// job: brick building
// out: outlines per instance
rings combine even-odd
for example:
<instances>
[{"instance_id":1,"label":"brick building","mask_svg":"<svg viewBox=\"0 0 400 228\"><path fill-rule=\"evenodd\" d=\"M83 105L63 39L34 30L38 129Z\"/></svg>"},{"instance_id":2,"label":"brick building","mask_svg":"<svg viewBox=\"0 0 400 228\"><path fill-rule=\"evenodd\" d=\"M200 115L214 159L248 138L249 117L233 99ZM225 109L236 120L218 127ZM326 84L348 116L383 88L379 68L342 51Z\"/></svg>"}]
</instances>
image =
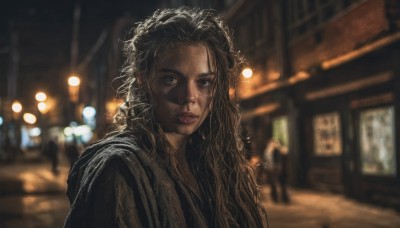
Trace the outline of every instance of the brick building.
<instances>
[{"instance_id":1,"label":"brick building","mask_svg":"<svg viewBox=\"0 0 400 228\"><path fill-rule=\"evenodd\" d=\"M289 148L291 168L291 184L326 191L338 192L361 200L400 208L400 182L399 161L400 141L396 135L400 129L400 2L395 0L283 0L238 0L236 1L221 1L217 5L235 32L236 40L254 73L252 78L242 80L238 93L241 100L243 112L243 121L253 136L253 144L254 150L262 153L269 138L273 137L278 139Z\"/></svg>"}]
</instances>

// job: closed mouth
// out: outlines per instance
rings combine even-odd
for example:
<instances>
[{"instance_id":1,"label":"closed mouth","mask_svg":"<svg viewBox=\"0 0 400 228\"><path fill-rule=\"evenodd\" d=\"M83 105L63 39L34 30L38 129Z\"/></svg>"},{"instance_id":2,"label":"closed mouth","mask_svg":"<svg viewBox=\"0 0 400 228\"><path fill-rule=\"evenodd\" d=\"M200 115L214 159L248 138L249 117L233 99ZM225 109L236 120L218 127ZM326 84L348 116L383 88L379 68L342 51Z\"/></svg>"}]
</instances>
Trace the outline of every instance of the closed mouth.
<instances>
[{"instance_id":1,"label":"closed mouth","mask_svg":"<svg viewBox=\"0 0 400 228\"><path fill-rule=\"evenodd\" d=\"M190 112L183 112L185 113L180 113L177 115L177 119L179 123L184 124L191 124L195 122L198 118L198 116Z\"/></svg>"}]
</instances>

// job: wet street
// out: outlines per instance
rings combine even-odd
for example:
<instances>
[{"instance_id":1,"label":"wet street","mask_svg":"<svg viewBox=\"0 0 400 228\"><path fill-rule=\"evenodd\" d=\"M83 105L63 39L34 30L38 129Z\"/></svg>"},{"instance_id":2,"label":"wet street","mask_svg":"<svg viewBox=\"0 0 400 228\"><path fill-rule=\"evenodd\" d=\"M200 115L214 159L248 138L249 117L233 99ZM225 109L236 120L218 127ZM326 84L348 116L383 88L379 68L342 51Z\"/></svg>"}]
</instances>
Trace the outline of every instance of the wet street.
<instances>
[{"instance_id":1,"label":"wet street","mask_svg":"<svg viewBox=\"0 0 400 228\"><path fill-rule=\"evenodd\" d=\"M69 207L68 201L65 195L66 181L68 167L66 163L62 163L59 175L54 175L50 170L50 162L43 160L35 161L20 161L14 164L0 164L0 227L5 228L56 228L62 226ZM392 209L379 207L361 203L346 198L340 195L316 192L307 190L290 189L291 199L291 204L276 204L269 200L269 189L264 185L262 192L269 219L270 227L286 228L293 227L305 227L309 228L318 227L338 227L342 228L359 227L369 228L378 227L400 227L400 213Z\"/></svg>"},{"instance_id":2,"label":"wet street","mask_svg":"<svg viewBox=\"0 0 400 228\"><path fill-rule=\"evenodd\" d=\"M42 158L38 158L35 154L29 155L13 164L0 164L0 227L9 228L51 228L62 227L64 219L68 211L69 204L65 194L67 174L69 169L68 164L62 162L59 168L60 174L56 175L51 172L51 166L50 162Z\"/></svg>"},{"instance_id":3,"label":"wet street","mask_svg":"<svg viewBox=\"0 0 400 228\"><path fill-rule=\"evenodd\" d=\"M384 208L361 203L344 197L340 195L303 190L298 190L290 189L292 201L291 204L275 204L268 200L264 200L269 219L270 227L285 228L292 228L297 227L306 228L353 228L357 227L370 228L381 228L385 227L395 228L400 227L400 213L392 209ZM268 196L269 189L263 188L264 197Z\"/></svg>"},{"instance_id":4,"label":"wet street","mask_svg":"<svg viewBox=\"0 0 400 228\"><path fill-rule=\"evenodd\" d=\"M43 228L62 227L65 216L68 210L68 202L64 194L55 194L51 195L39 195L17 196L12 196L2 197L0 200L0 227L9 228Z\"/></svg>"}]
</instances>

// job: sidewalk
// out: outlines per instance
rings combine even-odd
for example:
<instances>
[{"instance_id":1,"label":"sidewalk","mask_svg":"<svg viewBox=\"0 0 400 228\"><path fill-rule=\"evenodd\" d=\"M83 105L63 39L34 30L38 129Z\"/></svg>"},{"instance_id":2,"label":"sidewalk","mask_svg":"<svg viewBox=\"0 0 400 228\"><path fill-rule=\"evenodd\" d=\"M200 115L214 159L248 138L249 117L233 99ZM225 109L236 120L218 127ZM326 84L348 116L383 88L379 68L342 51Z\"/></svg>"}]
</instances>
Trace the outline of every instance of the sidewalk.
<instances>
[{"instance_id":1,"label":"sidewalk","mask_svg":"<svg viewBox=\"0 0 400 228\"><path fill-rule=\"evenodd\" d=\"M17 163L5 164L0 164L0 227L5 228L55 228L62 227L69 208L69 203L65 193L67 176L69 171L69 166L66 162L61 161L58 175L52 174L50 161L36 157L33 153L32 156L26 156L18 159Z\"/></svg>"},{"instance_id":2,"label":"sidewalk","mask_svg":"<svg viewBox=\"0 0 400 228\"><path fill-rule=\"evenodd\" d=\"M65 192L67 187L66 183L69 167L67 163L63 161L60 162L59 169L59 174L55 175L51 170L51 166L50 161L27 155L29 156L18 159L18 162L7 164L0 164L0 196L5 195L30 194L48 194Z\"/></svg>"},{"instance_id":3,"label":"sidewalk","mask_svg":"<svg viewBox=\"0 0 400 228\"><path fill-rule=\"evenodd\" d=\"M269 219L270 228L292 228L296 227L319 228L356 228L360 227L367 228L396 228L400 227L400 213L390 208L384 208L368 204L358 202L338 194L316 192L308 190L290 189L291 204L276 204L269 200L269 188L263 185L262 194Z\"/></svg>"}]
</instances>

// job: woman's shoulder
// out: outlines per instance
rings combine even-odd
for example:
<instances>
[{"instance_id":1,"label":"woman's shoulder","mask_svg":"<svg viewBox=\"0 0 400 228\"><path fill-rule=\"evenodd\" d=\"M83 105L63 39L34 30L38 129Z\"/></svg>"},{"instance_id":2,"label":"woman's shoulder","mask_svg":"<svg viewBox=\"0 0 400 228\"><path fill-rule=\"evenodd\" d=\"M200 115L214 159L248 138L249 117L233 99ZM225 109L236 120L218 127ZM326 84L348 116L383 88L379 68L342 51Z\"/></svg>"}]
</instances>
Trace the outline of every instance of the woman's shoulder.
<instances>
[{"instance_id":1,"label":"woman's shoulder","mask_svg":"<svg viewBox=\"0 0 400 228\"><path fill-rule=\"evenodd\" d=\"M73 169L92 168L100 168L104 165L113 160L121 160L125 162L131 162L134 160L146 160L150 159L150 153L145 148L143 144L136 136L127 132L123 132L103 139L93 144L86 148L84 152L77 162Z\"/></svg>"},{"instance_id":2,"label":"woman's shoulder","mask_svg":"<svg viewBox=\"0 0 400 228\"><path fill-rule=\"evenodd\" d=\"M117 156L123 157L131 153L136 153L143 150L143 146L141 142L134 135L124 132L105 138L94 143L86 148L80 159L84 162L95 159L106 159Z\"/></svg>"},{"instance_id":3,"label":"woman's shoulder","mask_svg":"<svg viewBox=\"0 0 400 228\"><path fill-rule=\"evenodd\" d=\"M68 191L67 193L71 199L75 198L78 188L84 184L93 181L106 169L111 166L115 169L115 164L119 164L118 167L122 169L130 170L132 168L139 168L138 166L151 159L149 153L145 152L134 136L125 133L121 133L97 142L88 147L70 171L68 179Z\"/></svg>"}]
</instances>

